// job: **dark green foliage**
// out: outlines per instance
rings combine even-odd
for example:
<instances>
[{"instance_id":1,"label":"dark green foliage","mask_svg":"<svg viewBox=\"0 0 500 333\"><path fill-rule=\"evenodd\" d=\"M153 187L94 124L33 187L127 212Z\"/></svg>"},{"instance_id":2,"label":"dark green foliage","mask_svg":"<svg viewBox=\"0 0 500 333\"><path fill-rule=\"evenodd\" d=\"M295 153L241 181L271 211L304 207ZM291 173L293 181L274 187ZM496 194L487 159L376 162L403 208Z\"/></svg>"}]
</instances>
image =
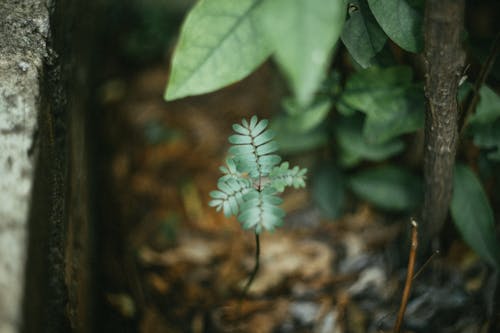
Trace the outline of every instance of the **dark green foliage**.
<instances>
[{"instance_id":1,"label":"dark green foliage","mask_svg":"<svg viewBox=\"0 0 500 333\"><path fill-rule=\"evenodd\" d=\"M492 210L490 206L486 195L479 180L476 176L468 167L458 164L455 169L454 182L454 191L451 206L451 214L456 225L465 241L485 260L498 268L500 267L500 244L495 236L495 224Z\"/></svg>"},{"instance_id":2,"label":"dark green foliage","mask_svg":"<svg viewBox=\"0 0 500 333\"><path fill-rule=\"evenodd\" d=\"M356 1L352 1L349 6L349 17L345 22L341 37L342 41L355 61L364 68L368 67L373 64L373 59L378 52L382 49L387 39L387 37L376 21L365 0L360 0Z\"/></svg>"},{"instance_id":3,"label":"dark green foliage","mask_svg":"<svg viewBox=\"0 0 500 333\"><path fill-rule=\"evenodd\" d=\"M378 22L384 31L389 37L394 42L402 48L411 52L417 52L421 50L423 46L423 32L422 28L423 14L423 1L419 0L368 0L369 7Z\"/></svg>"},{"instance_id":4,"label":"dark green foliage","mask_svg":"<svg viewBox=\"0 0 500 333\"><path fill-rule=\"evenodd\" d=\"M488 157L493 160L500 160L500 97L492 90L489 87L485 86L480 89L480 100L476 112L469 122L469 130L472 134L474 139L474 143L479 147L490 150Z\"/></svg>"},{"instance_id":5,"label":"dark green foliage","mask_svg":"<svg viewBox=\"0 0 500 333\"><path fill-rule=\"evenodd\" d=\"M411 136L424 127L425 101L422 82L415 82L413 72L422 72L407 52L421 52L423 48L423 15L426 2L422 0L357 0L349 1L297 0L203 0L194 6L184 23L173 58L166 99L170 100L213 91L239 80L251 73L268 57L273 58L284 77L292 97L287 97L282 104L283 112L275 117L269 131L267 121L259 121L254 117L234 126L235 134L229 138L231 144L230 155L210 204L227 215L236 215L245 228L252 228L258 233L265 229L272 230L281 224L284 215L277 195L288 186L304 187L305 169L292 168L277 155L278 143L282 153L318 152L335 155L326 157L336 162L318 167L313 182L313 197L326 217L337 217L341 213L346 185L359 197L385 210L401 212L416 211L422 200L422 180L402 166L395 167L392 163L418 163L432 149L423 146L422 136ZM452 209L455 223L464 235L464 239L486 260L497 263L490 253L499 246L492 237L492 210L478 180L459 167L457 172L463 179L456 178ZM491 182L499 181L495 173L500 155L500 99L493 89L482 86L476 113L466 108L473 90L471 83L463 82L457 97L464 112L464 131L479 150L479 167L489 171ZM368 162L383 163L383 167L371 167ZM474 46L468 35L464 37L464 43ZM413 150L401 156L408 146ZM342 66L331 70L337 63ZM459 146L459 159L463 151ZM486 58L486 50L480 57Z\"/></svg>"},{"instance_id":6,"label":"dark green foliage","mask_svg":"<svg viewBox=\"0 0 500 333\"><path fill-rule=\"evenodd\" d=\"M336 166L332 163L322 163L316 171L312 180L312 194L314 199L324 215L329 218L336 218L341 215L343 207L345 194L344 176Z\"/></svg>"},{"instance_id":7,"label":"dark green foliage","mask_svg":"<svg viewBox=\"0 0 500 333\"><path fill-rule=\"evenodd\" d=\"M363 198L386 210L397 211L406 211L414 209L420 204L422 197L422 191L421 180L411 173L404 169L392 166L382 167L371 169L361 172L351 177L349 183L350 187L354 193Z\"/></svg>"},{"instance_id":8,"label":"dark green foliage","mask_svg":"<svg viewBox=\"0 0 500 333\"><path fill-rule=\"evenodd\" d=\"M278 166L282 158L274 153L279 149L274 137L274 133L267 128L268 120L259 120L255 115L248 121L244 118L242 123L233 125L234 134L229 137L229 141L232 145L229 151L230 157L226 160L226 165L220 168L223 174L218 180L218 189L209 193L212 198L209 205L223 211L226 216L236 215L245 229L254 229L257 234L265 230L271 231L282 224L282 220L285 214L279 206L283 201L277 195L287 187L291 186L295 188L305 187L305 174L307 170L298 167L290 168L287 161Z\"/></svg>"}]
</instances>

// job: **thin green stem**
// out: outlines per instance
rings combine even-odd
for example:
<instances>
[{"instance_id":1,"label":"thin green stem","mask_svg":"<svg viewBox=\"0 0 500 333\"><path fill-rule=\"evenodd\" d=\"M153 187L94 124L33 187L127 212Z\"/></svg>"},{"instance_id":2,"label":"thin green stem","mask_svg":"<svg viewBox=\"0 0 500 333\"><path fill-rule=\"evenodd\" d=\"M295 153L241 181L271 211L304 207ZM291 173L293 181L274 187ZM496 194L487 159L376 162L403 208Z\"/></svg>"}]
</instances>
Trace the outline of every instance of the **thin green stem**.
<instances>
[{"instance_id":1,"label":"thin green stem","mask_svg":"<svg viewBox=\"0 0 500 333\"><path fill-rule=\"evenodd\" d=\"M255 233L256 252L255 253L255 264L252 272L243 290L242 294L241 299L245 298L250 287L257 273L259 268L260 250L260 243L259 234Z\"/></svg>"}]
</instances>

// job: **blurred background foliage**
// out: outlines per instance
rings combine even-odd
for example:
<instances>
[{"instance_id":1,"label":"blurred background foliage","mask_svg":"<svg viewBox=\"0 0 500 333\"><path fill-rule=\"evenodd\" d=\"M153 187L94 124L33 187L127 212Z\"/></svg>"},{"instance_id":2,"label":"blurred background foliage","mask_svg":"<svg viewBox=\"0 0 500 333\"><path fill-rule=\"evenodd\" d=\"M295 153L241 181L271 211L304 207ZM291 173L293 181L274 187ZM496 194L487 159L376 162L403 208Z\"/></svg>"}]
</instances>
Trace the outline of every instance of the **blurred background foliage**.
<instances>
[{"instance_id":1,"label":"blurred background foliage","mask_svg":"<svg viewBox=\"0 0 500 333\"><path fill-rule=\"evenodd\" d=\"M383 216L386 223L405 221L411 215L417 215L423 199L422 177L424 109L423 75L422 60L416 52L422 49L422 39L407 37L415 35L410 31L398 31L396 22L385 20L386 27L378 22L394 1L353 0L349 2L346 21L332 57L325 67L319 86L308 103L295 97L296 86L286 84L295 74L273 60L258 68L265 82L253 81L254 92L247 92L251 100L227 97L237 89L233 85L214 95L205 95L200 99L185 99L168 103L175 111L165 117L156 115L145 100L154 94L155 106L162 105L161 94L172 68L168 69L185 15L194 4L195 0L143 0L127 1L105 0L107 24L102 41L102 76L104 84L99 88L102 101L107 107L115 105L128 94L133 95L131 105L141 99L141 108L129 111L141 130L132 131L117 118L107 119L117 127L125 127L125 134L112 127L109 135L124 135L124 141L135 139L145 143L147 153L138 153L133 146L124 148L126 152L140 155L155 171L164 167L167 172L174 170L176 163L185 163L178 175L150 181L151 188L166 180L181 183L177 198L170 188L161 192L162 199L169 198L183 202L191 220L214 217L203 217L205 198L201 198L193 185L198 172L213 165L207 160L194 160L203 155L186 144L193 137L201 142L200 147L210 147L208 155L217 166L223 159L217 149L224 150L216 140L211 138L226 135L221 129L250 115L249 111L271 119L271 126L285 158L310 169L307 192L322 221L334 222L355 212L360 202L366 203ZM455 224L447 223L443 244L451 244L461 229L464 240L484 259L493 266L498 265L498 224L500 213L499 175L500 159L500 63L497 59L480 93L480 98L475 114L466 116L463 109L461 120L465 125L457 157L455 188L459 189L452 202L451 216ZM472 88L498 34L500 3L494 0L471 1L467 2L464 44L467 54L467 67L458 97L462 108L470 102ZM130 213L135 220L154 220L154 248L173 247L184 218L163 208L161 214L149 214L150 207L144 204L140 212ZM404 1L416 25L420 24L424 0ZM153 81L143 80L130 84L127 78L154 67L163 73L151 75ZM152 152L170 154L175 157L166 166L148 154ZM139 169L139 165L124 158L126 162L115 162L113 173L122 168ZM179 126L179 118L198 126L199 132L193 133ZM198 113L203 107L221 109L219 113ZM186 115L177 109L180 105L186 108ZM371 8L370 2L379 4ZM134 209L132 204L125 209Z\"/></svg>"},{"instance_id":2,"label":"blurred background foliage","mask_svg":"<svg viewBox=\"0 0 500 333\"><path fill-rule=\"evenodd\" d=\"M355 197L362 198L383 210L406 214L416 214L422 200L422 172L424 101L421 60L414 52L421 51L423 43L415 29L422 24L423 1L407 1L403 16L412 22L403 27L390 15L394 0L384 3L366 0L349 1L346 22L340 35L342 43L337 45L335 55L319 88L308 104L289 96L281 78L277 74L274 79L281 88L282 102L274 111L272 122L282 153L290 155L307 155L313 169L311 193L325 217L339 217ZM113 61L131 69L167 59L173 52L184 17L195 1L166 1L148 0L127 2L109 1L107 8L109 24L103 44L114 56ZM490 77L480 91L480 100L475 114L464 120L468 126L457 158L477 171L493 208L500 207L500 196L492 189L498 186L499 179L495 170L499 167L500 131L500 100L497 93L500 70L499 61L494 61ZM498 3L484 0L467 3L465 44L468 65L461 91L462 107L470 101L473 83L494 42ZM147 140L156 143L171 139L179 135L175 130L153 122L145 127ZM294 82L292 69L284 65L285 79ZM299 89L292 84L292 89Z\"/></svg>"}]
</instances>

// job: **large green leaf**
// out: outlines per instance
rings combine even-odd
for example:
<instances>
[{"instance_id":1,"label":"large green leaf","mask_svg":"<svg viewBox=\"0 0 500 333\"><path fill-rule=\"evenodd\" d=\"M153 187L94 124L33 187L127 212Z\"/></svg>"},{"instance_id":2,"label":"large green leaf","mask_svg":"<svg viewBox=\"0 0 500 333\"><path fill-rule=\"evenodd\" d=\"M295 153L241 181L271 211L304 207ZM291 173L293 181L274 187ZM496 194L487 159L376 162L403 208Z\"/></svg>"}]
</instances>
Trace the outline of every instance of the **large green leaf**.
<instances>
[{"instance_id":1,"label":"large green leaf","mask_svg":"<svg viewBox=\"0 0 500 333\"><path fill-rule=\"evenodd\" d=\"M262 25L260 17L262 0L202 0L189 13L183 25L178 43L173 56L171 72L165 96L166 100L171 100L187 96L210 92L237 81L248 75L271 54L272 49L263 37L259 29Z\"/></svg>"},{"instance_id":2,"label":"large green leaf","mask_svg":"<svg viewBox=\"0 0 500 333\"><path fill-rule=\"evenodd\" d=\"M384 69L373 67L352 75L347 82L339 104L343 103L351 108L359 110L366 114L367 118L364 129L364 134L368 141L380 144L388 141L401 134L414 131L423 126L424 112L424 100L422 88L411 84L412 74L409 67L392 67Z\"/></svg>"},{"instance_id":3,"label":"large green leaf","mask_svg":"<svg viewBox=\"0 0 500 333\"><path fill-rule=\"evenodd\" d=\"M378 24L367 5L366 0L358 0L350 3L349 17L346 21L341 36L342 41L355 61L364 68L366 68L372 65L372 61L375 56L382 48L386 41L387 37Z\"/></svg>"},{"instance_id":4,"label":"large green leaf","mask_svg":"<svg viewBox=\"0 0 500 333\"><path fill-rule=\"evenodd\" d=\"M285 74L293 90L297 100L301 105L306 106L313 100L313 96L324 77L335 44L340 36L345 16L345 2L341 0L326 1L322 0L271 0L263 2L264 30L270 41L275 48L275 57L279 65Z\"/></svg>"},{"instance_id":5,"label":"large green leaf","mask_svg":"<svg viewBox=\"0 0 500 333\"><path fill-rule=\"evenodd\" d=\"M406 0L368 0L369 5L372 12L378 22L386 34L397 44L404 49L411 52L419 52L423 46L423 18L422 7L414 7Z\"/></svg>"},{"instance_id":6,"label":"large green leaf","mask_svg":"<svg viewBox=\"0 0 500 333\"><path fill-rule=\"evenodd\" d=\"M500 244L495 236L494 218L492 210L480 182L474 173L467 167L463 165L457 165L455 169L454 182L454 190L451 205L451 214L454 222L468 245L475 250L477 254L490 263L500 269Z\"/></svg>"},{"instance_id":7,"label":"large green leaf","mask_svg":"<svg viewBox=\"0 0 500 333\"><path fill-rule=\"evenodd\" d=\"M363 121L363 117L359 116L353 116L349 117L342 117L337 122L336 138L341 152L341 163L345 166L353 166L364 159L372 161L381 161L402 151L405 145L402 140L394 140L380 144L376 144L368 142L362 133Z\"/></svg>"},{"instance_id":8,"label":"large green leaf","mask_svg":"<svg viewBox=\"0 0 500 333\"><path fill-rule=\"evenodd\" d=\"M422 197L422 191L421 180L416 176L404 169L392 166L386 166L363 171L351 177L349 183L352 191L360 197L370 202L383 209L394 211L400 211L411 210L415 208L420 204Z\"/></svg>"},{"instance_id":9,"label":"large green leaf","mask_svg":"<svg viewBox=\"0 0 500 333\"><path fill-rule=\"evenodd\" d=\"M337 167L332 163L322 163L314 175L312 181L312 193L314 200L324 215L329 218L336 218L341 215L345 197L345 192L343 176Z\"/></svg>"},{"instance_id":10,"label":"large green leaf","mask_svg":"<svg viewBox=\"0 0 500 333\"><path fill-rule=\"evenodd\" d=\"M363 133L368 141L380 144L388 141L402 134L413 132L424 126L424 108L425 102L422 88L414 87L406 90L404 94L397 97L392 103L399 103L399 108L391 115L383 117L372 116L368 115L363 129Z\"/></svg>"},{"instance_id":11,"label":"large green leaf","mask_svg":"<svg viewBox=\"0 0 500 333\"><path fill-rule=\"evenodd\" d=\"M345 89L341 97L341 101L354 108L372 116L379 117L390 116L399 110L400 106L399 98L404 95L407 89L411 86L412 74L411 68L397 66L384 69L373 67L360 71L352 75L346 83Z\"/></svg>"}]
</instances>

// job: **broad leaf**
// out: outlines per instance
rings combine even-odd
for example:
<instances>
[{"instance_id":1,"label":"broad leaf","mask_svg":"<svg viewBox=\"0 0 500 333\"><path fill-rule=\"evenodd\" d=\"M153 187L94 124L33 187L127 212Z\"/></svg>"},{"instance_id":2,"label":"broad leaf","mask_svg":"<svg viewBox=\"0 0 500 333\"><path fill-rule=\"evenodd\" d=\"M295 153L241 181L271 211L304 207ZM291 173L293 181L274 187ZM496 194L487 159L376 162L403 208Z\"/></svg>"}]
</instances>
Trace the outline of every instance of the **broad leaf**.
<instances>
[{"instance_id":1,"label":"broad leaf","mask_svg":"<svg viewBox=\"0 0 500 333\"><path fill-rule=\"evenodd\" d=\"M369 142L376 143L384 143L402 134L412 132L423 126L424 118L424 98L422 88L411 84L412 73L409 67L394 67L383 69L373 67L354 74L347 81L345 90L342 95L339 105L343 104L351 108L359 110L367 115L364 133Z\"/></svg>"},{"instance_id":2,"label":"broad leaf","mask_svg":"<svg viewBox=\"0 0 500 333\"><path fill-rule=\"evenodd\" d=\"M455 169L454 182L454 190L451 205L451 214L454 222L464 239L471 248L475 250L477 254L494 266L500 269L500 244L495 235L495 230L493 213L480 182L474 173L467 167L463 165L457 165Z\"/></svg>"},{"instance_id":3,"label":"broad leaf","mask_svg":"<svg viewBox=\"0 0 500 333\"><path fill-rule=\"evenodd\" d=\"M407 0L367 0L373 14L380 25L389 38L402 48L411 52L419 52L423 46L423 13L422 8L412 7Z\"/></svg>"},{"instance_id":4,"label":"broad leaf","mask_svg":"<svg viewBox=\"0 0 500 333\"><path fill-rule=\"evenodd\" d=\"M341 215L345 197L345 190L343 176L337 167L331 163L323 163L315 173L312 182L312 194L316 203L324 215L329 218L336 218Z\"/></svg>"},{"instance_id":5,"label":"broad leaf","mask_svg":"<svg viewBox=\"0 0 500 333\"><path fill-rule=\"evenodd\" d=\"M349 17L345 23L341 37L344 44L355 61L364 68L366 68L372 65L372 61L375 56L383 47L387 39L387 37L378 24L369 9L366 0L358 0L350 3Z\"/></svg>"},{"instance_id":6,"label":"broad leaf","mask_svg":"<svg viewBox=\"0 0 500 333\"><path fill-rule=\"evenodd\" d=\"M301 132L306 132L318 126L327 116L331 108L331 101L328 99L321 100L316 102L307 108L303 108L298 105L292 99L286 99L283 104L288 114L285 118L288 124L288 128Z\"/></svg>"},{"instance_id":7,"label":"broad leaf","mask_svg":"<svg viewBox=\"0 0 500 333\"><path fill-rule=\"evenodd\" d=\"M379 144L370 143L363 135L362 131L363 123L362 117L354 116L340 119L337 124L336 138L341 151L341 161L344 166L353 166L364 159L374 161L381 161L400 152L404 149L404 143L400 140L395 140Z\"/></svg>"},{"instance_id":8,"label":"broad leaf","mask_svg":"<svg viewBox=\"0 0 500 333\"><path fill-rule=\"evenodd\" d=\"M369 142L378 143L380 144L388 141L402 134L413 132L423 127L424 123L424 107L425 103L422 89L415 87L407 89L403 95L396 97L392 103L399 104L399 108L394 110L395 111L392 115L388 115L384 117L380 117L368 115L363 130L363 134Z\"/></svg>"},{"instance_id":9,"label":"broad leaf","mask_svg":"<svg viewBox=\"0 0 500 333\"><path fill-rule=\"evenodd\" d=\"M199 2L189 13L183 25L178 43L173 57L171 72L165 96L166 101L188 96L210 92L242 79L250 73L270 55L272 50L259 31L261 25L260 12L261 0L205 0Z\"/></svg>"},{"instance_id":10,"label":"broad leaf","mask_svg":"<svg viewBox=\"0 0 500 333\"><path fill-rule=\"evenodd\" d=\"M329 1L319 0L271 0L263 3L264 27L270 42L275 48L275 58L286 76L298 101L301 105L306 106L313 100L313 96L324 77L335 44L339 37L344 23L345 11L345 2L340 0Z\"/></svg>"},{"instance_id":11,"label":"broad leaf","mask_svg":"<svg viewBox=\"0 0 500 333\"><path fill-rule=\"evenodd\" d=\"M411 85L412 73L410 67L393 67L384 69L372 67L356 73L351 76L346 83L346 87L341 97L342 101L351 107L361 111L368 115L377 117L390 116L399 110L400 106L399 98L404 95L407 89Z\"/></svg>"},{"instance_id":12,"label":"broad leaf","mask_svg":"<svg viewBox=\"0 0 500 333\"><path fill-rule=\"evenodd\" d=\"M403 211L415 209L420 203L422 198L422 191L421 180L416 176L402 168L390 166L376 168L363 171L351 177L349 183L352 190L355 194L364 199L383 209L394 211Z\"/></svg>"}]
</instances>

